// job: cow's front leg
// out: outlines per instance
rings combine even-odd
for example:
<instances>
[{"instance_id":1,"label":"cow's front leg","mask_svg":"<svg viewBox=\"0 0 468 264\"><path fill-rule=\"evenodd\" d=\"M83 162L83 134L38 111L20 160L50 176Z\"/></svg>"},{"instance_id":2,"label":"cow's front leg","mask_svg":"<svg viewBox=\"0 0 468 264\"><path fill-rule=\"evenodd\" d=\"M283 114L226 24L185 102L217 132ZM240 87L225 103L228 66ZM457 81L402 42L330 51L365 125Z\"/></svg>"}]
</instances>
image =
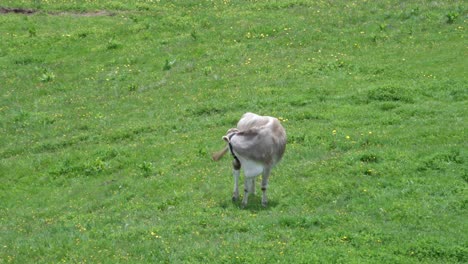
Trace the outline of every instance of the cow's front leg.
<instances>
[{"instance_id":1,"label":"cow's front leg","mask_svg":"<svg viewBox=\"0 0 468 264\"><path fill-rule=\"evenodd\" d=\"M268 201L266 193L268 185L268 181L270 173L270 168L265 168L263 172L262 179L261 187L262 191L262 206L266 207L268 203Z\"/></svg>"},{"instance_id":2,"label":"cow's front leg","mask_svg":"<svg viewBox=\"0 0 468 264\"><path fill-rule=\"evenodd\" d=\"M256 181L256 177L252 177L251 179L250 188L250 193L255 195L256 193L256 187L255 185Z\"/></svg>"},{"instance_id":3,"label":"cow's front leg","mask_svg":"<svg viewBox=\"0 0 468 264\"><path fill-rule=\"evenodd\" d=\"M233 162L233 171L234 183L234 187L232 199L233 201L237 201L239 197L239 186L240 170L241 166L240 162L236 159L234 159Z\"/></svg>"},{"instance_id":4,"label":"cow's front leg","mask_svg":"<svg viewBox=\"0 0 468 264\"><path fill-rule=\"evenodd\" d=\"M250 191L252 187L251 186L252 182L251 178L247 177L244 177L244 194L242 202L242 207L245 208L248 202L248 198L249 192Z\"/></svg>"}]
</instances>

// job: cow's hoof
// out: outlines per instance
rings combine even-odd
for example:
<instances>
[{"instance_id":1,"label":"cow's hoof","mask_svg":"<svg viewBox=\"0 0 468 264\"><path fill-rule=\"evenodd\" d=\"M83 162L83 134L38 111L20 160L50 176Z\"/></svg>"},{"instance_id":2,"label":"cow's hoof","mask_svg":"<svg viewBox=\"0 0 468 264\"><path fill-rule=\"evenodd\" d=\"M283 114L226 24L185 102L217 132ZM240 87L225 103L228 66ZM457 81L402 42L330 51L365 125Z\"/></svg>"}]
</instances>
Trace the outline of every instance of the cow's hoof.
<instances>
[{"instance_id":1,"label":"cow's hoof","mask_svg":"<svg viewBox=\"0 0 468 264\"><path fill-rule=\"evenodd\" d=\"M233 196L232 198L232 202L235 202L239 199L237 197Z\"/></svg>"},{"instance_id":2,"label":"cow's hoof","mask_svg":"<svg viewBox=\"0 0 468 264\"><path fill-rule=\"evenodd\" d=\"M262 201L262 205L265 209L268 205L268 202L266 201Z\"/></svg>"},{"instance_id":3,"label":"cow's hoof","mask_svg":"<svg viewBox=\"0 0 468 264\"><path fill-rule=\"evenodd\" d=\"M247 202L243 200L241 204L241 208L244 209L247 207Z\"/></svg>"}]
</instances>

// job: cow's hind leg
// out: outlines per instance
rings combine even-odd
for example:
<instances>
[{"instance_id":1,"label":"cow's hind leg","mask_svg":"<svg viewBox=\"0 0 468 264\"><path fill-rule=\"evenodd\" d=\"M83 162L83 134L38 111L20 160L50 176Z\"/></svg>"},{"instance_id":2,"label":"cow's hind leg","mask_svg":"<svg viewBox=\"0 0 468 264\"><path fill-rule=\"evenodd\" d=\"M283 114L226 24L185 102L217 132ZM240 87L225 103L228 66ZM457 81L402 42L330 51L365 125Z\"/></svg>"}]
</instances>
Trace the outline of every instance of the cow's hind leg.
<instances>
[{"instance_id":1,"label":"cow's hind leg","mask_svg":"<svg viewBox=\"0 0 468 264\"><path fill-rule=\"evenodd\" d=\"M268 203L268 201L266 193L268 185L268 182L271 170L270 168L265 168L263 172L262 179L261 187L262 191L262 206L266 207Z\"/></svg>"},{"instance_id":2,"label":"cow's hind leg","mask_svg":"<svg viewBox=\"0 0 468 264\"><path fill-rule=\"evenodd\" d=\"M232 165L233 163L233 171L234 183L234 187L232 199L233 201L237 201L239 197L239 185L240 171L241 165L239 161L240 160L234 159Z\"/></svg>"}]
</instances>

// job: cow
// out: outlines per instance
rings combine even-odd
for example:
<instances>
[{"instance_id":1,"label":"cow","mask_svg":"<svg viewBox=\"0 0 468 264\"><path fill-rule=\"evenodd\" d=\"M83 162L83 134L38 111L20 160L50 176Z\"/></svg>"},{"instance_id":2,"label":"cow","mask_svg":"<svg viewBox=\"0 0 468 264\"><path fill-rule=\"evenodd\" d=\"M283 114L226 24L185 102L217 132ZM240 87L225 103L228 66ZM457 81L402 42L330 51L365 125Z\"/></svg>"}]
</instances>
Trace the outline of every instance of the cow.
<instances>
[{"instance_id":1,"label":"cow","mask_svg":"<svg viewBox=\"0 0 468 264\"><path fill-rule=\"evenodd\" d=\"M212 155L213 160L217 161L229 151L230 151L233 157L232 166L233 164L234 188L232 200L237 201L239 197L239 180L241 167L243 168L244 174L244 196L242 202L242 207L247 206L249 193L255 193L255 180L258 175L262 174L261 190L262 190L262 206L266 207L268 202L266 193L270 174L273 167L282 159L286 146L286 132L278 119L270 116L262 116L249 112L244 114L238 123L236 128L230 128L222 138L227 144L224 149Z\"/></svg>"}]
</instances>

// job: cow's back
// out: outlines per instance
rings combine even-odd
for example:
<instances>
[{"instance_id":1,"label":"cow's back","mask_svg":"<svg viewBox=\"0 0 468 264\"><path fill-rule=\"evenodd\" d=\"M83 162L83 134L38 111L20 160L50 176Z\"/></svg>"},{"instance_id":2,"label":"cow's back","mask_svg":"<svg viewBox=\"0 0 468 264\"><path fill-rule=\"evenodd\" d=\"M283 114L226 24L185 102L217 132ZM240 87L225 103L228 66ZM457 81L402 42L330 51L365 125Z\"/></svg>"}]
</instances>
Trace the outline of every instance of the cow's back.
<instances>
[{"instance_id":1,"label":"cow's back","mask_svg":"<svg viewBox=\"0 0 468 264\"><path fill-rule=\"evenodd\" d=\"M237 128L241 131L246 131L250 129L257 128L264 126L270 121L271 117L265 116L260 116L253 113L245 113L239 121L237 125Z\"/></svg>"},{"instance_id":2,"label":"cow's back","mask_svg":"<svg viewBox=\"0 0 468 264\"><path fill-rule=\"evenodd\" d=\"M240 132L239 137L233 138L234 144L242 154L254 160L264 159L262 161L272 165L280 161L285 151L286 139L286 134L284 129L278 119L267 116L261 116L251 113L245 113L237 124L237 128ZM249 131L255 132L250 134Z\"/></svg>"}]
</instances>

